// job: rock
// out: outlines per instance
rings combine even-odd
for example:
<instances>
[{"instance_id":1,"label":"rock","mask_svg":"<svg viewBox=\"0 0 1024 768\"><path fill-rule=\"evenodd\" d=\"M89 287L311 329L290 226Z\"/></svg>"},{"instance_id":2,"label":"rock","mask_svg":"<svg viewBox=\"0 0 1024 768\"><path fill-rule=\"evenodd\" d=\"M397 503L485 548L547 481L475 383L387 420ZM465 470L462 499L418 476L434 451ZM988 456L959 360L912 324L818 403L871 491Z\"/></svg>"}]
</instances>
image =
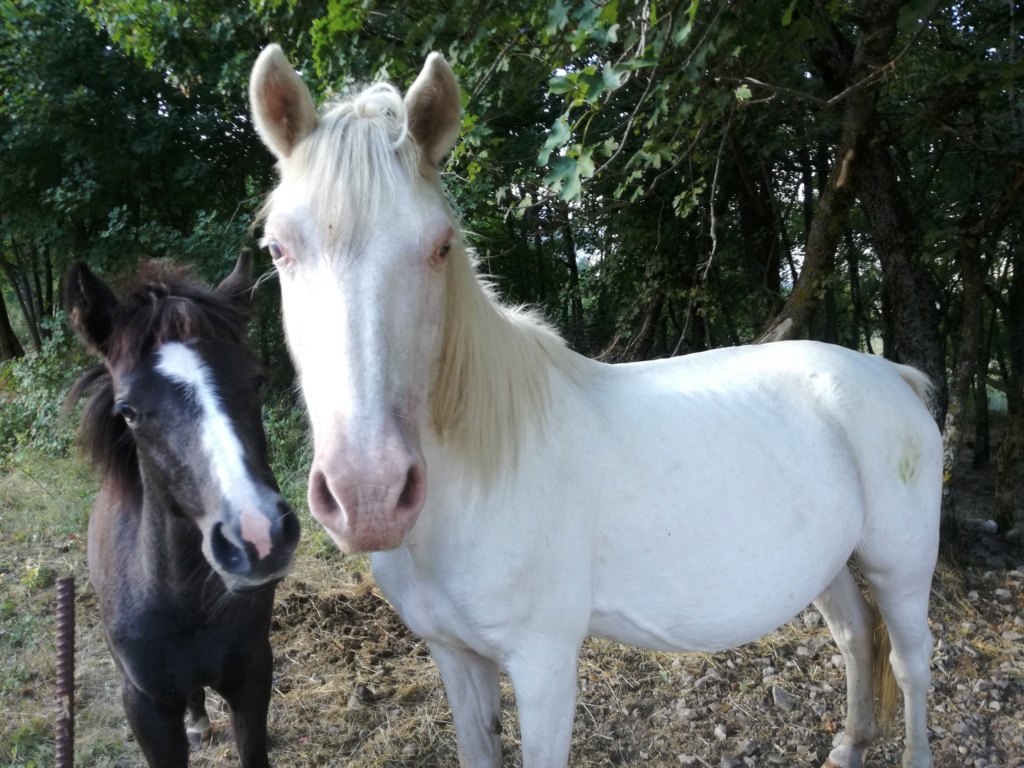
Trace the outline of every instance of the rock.
<instances>
[{"instance_id":1,"label":"rock","mask_svg":"<svg viewBox=\"0 0 1024 768\"><path fill-rule=\"evenodd\" d=\"M743 740L740 745L738 751L738 756L747 757L754 755L757 750L756 744L749 738Z\"/></svg>"},{"instance_id":2,"label":"rock","mask_svg":"<svg viewBox=\"0 0 1024 768\"><path fill-rule=\"evenodd\" d=\"M793 710L797 702L795 698L777 685L772 687L771 691L774 704L781 709L788 712Z\"/></svg>"}]
</instances>

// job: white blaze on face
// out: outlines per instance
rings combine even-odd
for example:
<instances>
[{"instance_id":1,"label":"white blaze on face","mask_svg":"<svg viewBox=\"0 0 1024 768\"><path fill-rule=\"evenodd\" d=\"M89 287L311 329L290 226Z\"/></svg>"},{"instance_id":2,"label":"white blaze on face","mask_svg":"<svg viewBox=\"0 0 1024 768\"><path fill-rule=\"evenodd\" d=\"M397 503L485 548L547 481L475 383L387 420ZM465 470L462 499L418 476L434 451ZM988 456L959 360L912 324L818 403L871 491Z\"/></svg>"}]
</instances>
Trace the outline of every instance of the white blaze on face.
<instances>
[{"instance_id":1,"label":"white blaze on face","mask_svg":"<svg viewBox=\"0 0 1024 768\"><path fill-rule=\"evenodd\" d=\"M245 466L243 449L221 404L207 367L197 353L184 344L172 341L159 349L156 369L169 380L187 388L190 395L199 406L201 425L200 429L202 449L213 470L223 498L228 499L240 510L240 531L243 539L254 546L261 559L269 555L272 547L270 536L271 521L259 511L259 494Z\"/></svg>"}]
</instances>

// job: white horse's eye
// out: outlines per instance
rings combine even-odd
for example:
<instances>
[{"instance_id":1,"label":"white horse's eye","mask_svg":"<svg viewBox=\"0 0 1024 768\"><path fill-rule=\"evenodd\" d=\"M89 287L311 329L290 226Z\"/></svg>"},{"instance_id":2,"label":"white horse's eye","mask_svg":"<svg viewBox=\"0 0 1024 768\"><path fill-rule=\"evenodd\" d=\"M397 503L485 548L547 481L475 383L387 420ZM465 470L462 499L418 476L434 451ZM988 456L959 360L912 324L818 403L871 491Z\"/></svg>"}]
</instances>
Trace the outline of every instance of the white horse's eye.
<instances>
[{"instance_id":1,"label":"white horse's eye","mask_svg":"<svg viewBox=\"0 0 1024 768\"><path fill-rule=\"evenodd\" d=\"M270 241L268 244L268 250L274 262L280 261L285 255L285 251L277 241Z\"/></svg>"},{"instance_id":2,"label":"white horse's eye","mask_svg":"<svg viewBox=\"0 0 1024 768\"><path fill-rule=\"evenodd\" d=\"M446 242L440 246L438 253L439 258L443 259L447 257L451 249L451 245L450 241Z\"/></svg>"}]
</instances>

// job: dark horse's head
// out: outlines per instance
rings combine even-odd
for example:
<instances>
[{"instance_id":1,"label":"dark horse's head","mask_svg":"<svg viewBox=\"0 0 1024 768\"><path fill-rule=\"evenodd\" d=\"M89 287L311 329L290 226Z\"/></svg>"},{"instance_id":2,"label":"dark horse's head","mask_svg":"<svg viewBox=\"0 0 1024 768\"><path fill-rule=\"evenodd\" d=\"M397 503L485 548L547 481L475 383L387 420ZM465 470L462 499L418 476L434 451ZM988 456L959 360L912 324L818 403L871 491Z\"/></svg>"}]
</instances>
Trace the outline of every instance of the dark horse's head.
<instances>
[{"instance_id":1,"label":"dark horse's head","mask_svg":"<svg viewBox=\"0 0 1024 768\"><path fill-rule=\"evenodd\" d=\"M103 472L105 488L126 502L191 520L202 534L202 554L231 590L248 590L280 579L287 572L300 534L297 516L280 494L269 464L261 422L259 389L263 378L261 365L244 344L252 285L250 254L243 250L233 272L212 292L179 273L152 267L138 289L120 299L83 264L74 264L64 277L64 306L74 329L88 347L103 358L104 363L86 373L69 395L75 400L90 392L81 423L81 445Z\"/></svg>"}]
</instances>

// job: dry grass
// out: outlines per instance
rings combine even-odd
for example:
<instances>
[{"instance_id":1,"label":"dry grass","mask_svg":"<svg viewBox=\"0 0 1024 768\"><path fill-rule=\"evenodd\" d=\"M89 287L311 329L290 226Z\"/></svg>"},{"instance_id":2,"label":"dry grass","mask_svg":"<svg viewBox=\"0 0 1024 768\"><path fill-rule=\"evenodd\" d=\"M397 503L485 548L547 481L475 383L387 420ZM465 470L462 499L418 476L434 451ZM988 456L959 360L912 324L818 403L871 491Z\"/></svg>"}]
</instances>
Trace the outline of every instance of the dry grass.
<instances>
[{"instance_id":1,"label":"dry grass","mask_svg":"<svg viewBox=\"0 0 1024 768\"><path fill-rule=\"evenodd\" d=\"M579 662L578 700L571 761L574 766L641 765L717 765L752 744L757 764L820 765L842 725L846 677L824 623L797 619L775 633L745 647L716 654L669 655L593 640L586 642ZM456 765L457 757L451 716L436 669L423 642L409 633L377 591L365 558L340 556L304 512L304 533L294 572L279 589L272 634L276 663L270 722L273 764L287 768ZM0 767L42 765L52 760L53 689L52 576L70 572L78 579L77 692L77 765L101 768L145 768L120 707L117 675L102 640L94 594L87 584L82 533L70 529L82 524L89 498L75 489L89 484L69 479L70 464L50 465L46 480L36 471L0 476L0 522L3 539L0 574L8 609L0 617L0 642L6 674L0 687ZM1001 664L1020 667L1020 643L1001 639L1008 614L978 584L995 583L978 569L941 564L936 574L931 612L937 638L971 648L971 652L935 653L935 699L940 702L963 676L989 677ZM215 735L211 746L193 755L192 766L238 765L222 701L209 697ZM522 765L513 693L507 678L503 682L503 739L506 766ZM872 751L872 765L898 765L900 742L894 736ZM790 712L772 704L772 687L778 685L796 701ZM15 755L10 748L16 735L28 748ZM1015 595L1016 615L1024 614L1024 595Z\"/></svg>"}]
</instances>

